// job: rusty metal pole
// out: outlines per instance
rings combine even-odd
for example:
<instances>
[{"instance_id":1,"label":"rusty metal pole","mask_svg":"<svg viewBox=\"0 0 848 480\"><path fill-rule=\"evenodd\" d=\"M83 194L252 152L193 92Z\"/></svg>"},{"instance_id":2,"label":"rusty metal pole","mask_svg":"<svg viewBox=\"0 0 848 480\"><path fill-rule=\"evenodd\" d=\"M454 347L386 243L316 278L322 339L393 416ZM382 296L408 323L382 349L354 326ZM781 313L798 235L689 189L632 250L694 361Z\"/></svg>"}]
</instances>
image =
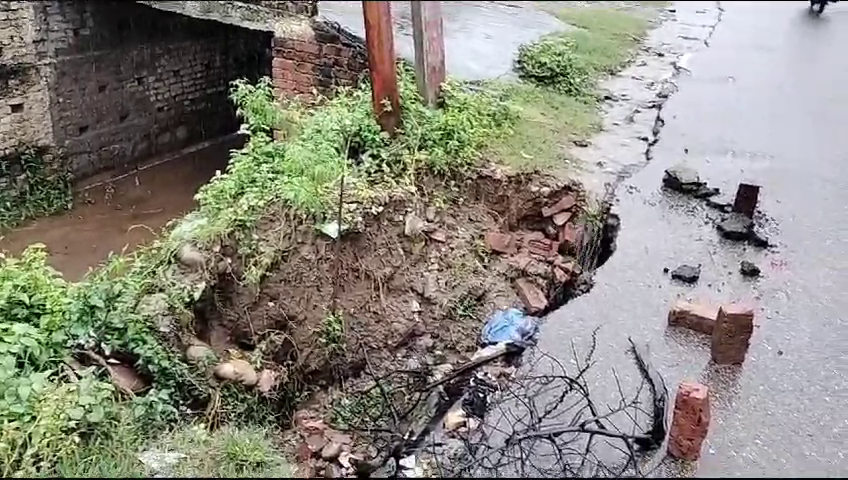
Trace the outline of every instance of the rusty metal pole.
<instances>
[{"instance_id":1,"label":"rusty metal pole","mask_svg":"<svg viewBox=\"0 0 848 480\"><path fill-rule=\"evenodd\" d=\"M366 35L366 42L372 91L373 106L377 120L383 130L390 134L394 133L401 122L399 94L395 64L396 60L393 44L393 31L391 13L391 1L379 1L363 0L363 11Z\"/></svg>"},{"instance_id":2,"label":"rusty metal pole","mask_svg":"<svg viewBox=\"0 0 848 480\"><path fill-rule=\"evenodd\" d=\"M426 106L434 107L438 99L441 86L445 79L445 55L441 1L427 1L411 0L411 6L415 59L416 80L419 92Z\"/></svg>"}]
</instances>

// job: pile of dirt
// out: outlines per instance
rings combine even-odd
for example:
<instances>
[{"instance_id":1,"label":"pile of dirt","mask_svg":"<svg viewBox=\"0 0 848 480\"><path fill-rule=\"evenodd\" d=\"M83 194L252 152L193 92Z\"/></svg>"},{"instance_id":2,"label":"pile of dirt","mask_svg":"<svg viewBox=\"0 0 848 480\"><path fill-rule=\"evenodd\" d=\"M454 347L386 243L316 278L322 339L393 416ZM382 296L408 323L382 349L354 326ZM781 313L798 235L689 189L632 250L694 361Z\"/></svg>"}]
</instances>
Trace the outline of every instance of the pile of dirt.
<instances>
[{"instance_id":1,"label":"pile of dirt","mask_svg":"<svg viewBox=\"0 0 848 480\"><path fill-rule=\"evenodd\" d=\"M508 174L498 169L489 169L453 189L434 180L415 201L394 200L379 213L364 218L364 228L342 235L337 243L311 226L288 226L282 221L264 225L257 235L285 237L288 253L256 291L242 283L237 261L220 270L215 286L207 289L195 309L195 334L220 356L261 358L265 371L273 371L277 392L314 392L344 385L354 389L359 377L383 376L396 371L423 371L468 360L478 347L481 326L495 310L514 306L540 317L561 305L580 284L583 248L592 229L585 196L578 186L539 174ZM332 398L316 395L308 407L332 422ZM532 285L543 298L527 299L526 285ZM497 245L496 237L508 239L509 246ZM237 259L237 252L223 252L226 257Z\"/></svg>"}]
</instances>

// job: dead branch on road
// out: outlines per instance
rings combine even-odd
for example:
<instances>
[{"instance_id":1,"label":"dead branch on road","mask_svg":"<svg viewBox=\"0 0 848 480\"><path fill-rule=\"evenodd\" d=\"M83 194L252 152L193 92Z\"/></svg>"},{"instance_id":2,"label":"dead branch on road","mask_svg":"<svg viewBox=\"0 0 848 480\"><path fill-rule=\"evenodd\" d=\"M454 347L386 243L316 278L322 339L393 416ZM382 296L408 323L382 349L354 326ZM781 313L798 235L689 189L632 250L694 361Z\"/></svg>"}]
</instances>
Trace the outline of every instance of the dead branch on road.
<instances>
[{"instance_id":1,"label":"dead branch on road","mask_svg":"<svg viewBox=\"0 0 848 480\"><path fill-rule=\"evenodd\" d=\"M565 475L585 477L644 476L642 461L646 453L659 448L666 435L667 392L664 382L647 357L647 350L630 341L642 381L634 392L626 395L617 374L613 372L610 384L616 387L616 398L611 404L599 401L590 389L589 373L594 365L593 358L597 339L594 333L588 352L581 356L573 348L573 357L568 368L555 358L540 352L528 352L519 373L505 382L501 373L515 367L490 364L495 358L504 363L501 355L460 366L451 373L443 372L433 379L433 372L393 372L378 378L369 365L367 371L380 398L387 404L381 414L363 421L370 427L359 431L368 431L381 453L371 461L359 463L357 470L361 478L370 476L380 469L382 475L397 475L401 459L414 453L427 474L445 477L561 477ZM446 432L441 421L449 410L454 411L459 402L468 418L463 427Z\"/></svg>"}]
</instances>

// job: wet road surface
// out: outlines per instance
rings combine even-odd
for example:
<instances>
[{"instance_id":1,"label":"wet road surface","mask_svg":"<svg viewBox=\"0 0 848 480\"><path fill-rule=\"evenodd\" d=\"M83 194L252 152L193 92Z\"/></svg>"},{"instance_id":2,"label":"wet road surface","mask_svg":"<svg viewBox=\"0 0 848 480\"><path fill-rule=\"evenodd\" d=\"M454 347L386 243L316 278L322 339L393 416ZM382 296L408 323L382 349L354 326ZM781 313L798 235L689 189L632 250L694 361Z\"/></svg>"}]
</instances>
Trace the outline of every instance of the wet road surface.
<instances>
[{"instance_id":1,"label":"wet road surface","mask_svg":"<svg viewBox=\"0 0 848 480\"><path fill-rule=\"evenodd\" d=\"M49 263L71 281L78 281L92 268L97 266L111 254L130 251L150 241L167 222L184 214L196 206L193 198L198 188L207 182L217 170L226 168L229 149L235 146L234 140L227 140L105 183L89 188L76 194L75 207L69 212L39 219L0 236L0 249L17 255L32 243L45 243L49 253Z\"/></svg>"},{"instance_id":2,"label":"wet road surface","mask_svg":"<svg viewBox=\"0 0 848 480\"><path fill-rule=\"evenodd\" d=\"M712 390L712 422L700 462L690 472L698 476L831 477L848 475L845 453L848 437L848 328L846 324L848 273L848 138L841 127L848 123L848 3L832 4L821 18L809 17L805 2L722 2L723 15L714 2L679 2L675 19L653 34L646 58L607 85L625 93L626 101L609 103L608 130L580 154L590 165L585 177L603 181L621 177L615 209L623 221L616 254L597 272L595 289L551 315L541 333L540 348L568 360L571 341L584 345L594 328L600 326L594 389L597 394L614 399L613 367L627 386L639 377L627 352L627 336L649 344L657 367L664 374L672 395L682 379L705 382ZM732 194L741 180L761 184L759 223L777 247L767 251L720 241L711 221L718 215L698 202L662 192L660 184L664 169L681 162L698 170L708 183ZM719 368L710 363L709 340L692 332L667 329L667 309L679 297L714 303L742 300L756 305L756 327L744 366ZM702 264L701 280L693 287L676 284L662 271L684 263ZM675 57L678 89L659 110L663 122L656 122L657 108L644 108L675 72L667 58ZM762 267L763 277L749 282L739 275L739 262L747 259ZM645 152L655 130L659 141Z\"/></svg>"},{"instance_id":3,"label":"wet road surface","mask_svg":"<svg viewBox=\"0 0 848 480\"><path fill-rule=\"evenodd\" d=\"M452 1L442 3L446 69L449 75L466 80L480 80L499 77L505 78L512 75L512 62L519 46L533 41L545 34L569 29L568 25L536 7L533 2L499 1ZM394 27L395 51L398 56L414 62L414 53L410 1L393 1L392 14ZM337 22L364 39L365 35L361 1L334 1L320 4L321 17Z\"/></svg>"}]
</instances>

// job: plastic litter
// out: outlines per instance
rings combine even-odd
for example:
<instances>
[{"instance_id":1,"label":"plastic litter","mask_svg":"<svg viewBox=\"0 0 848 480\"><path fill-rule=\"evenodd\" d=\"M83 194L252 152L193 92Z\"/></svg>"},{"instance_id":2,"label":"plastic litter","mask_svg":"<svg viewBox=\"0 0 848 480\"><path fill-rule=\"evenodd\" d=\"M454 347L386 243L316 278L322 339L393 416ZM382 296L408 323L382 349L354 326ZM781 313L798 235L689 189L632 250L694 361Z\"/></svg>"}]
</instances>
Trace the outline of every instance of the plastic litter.
<instances>
[{"instance_id":1,"label":"plastic litter","mask_svg":"<svg viewBox=\"0 0 848 480\"><path fill-rule=\"evenodd\" d=\"M524 314L521 310L514 308L498 310L488 318L481 332L481 342L484 346L502 343L506 343L515 345L521 348L525 348L535 342L535 336L538 330L537 318Z\"/></svg>"}]
</instances>

